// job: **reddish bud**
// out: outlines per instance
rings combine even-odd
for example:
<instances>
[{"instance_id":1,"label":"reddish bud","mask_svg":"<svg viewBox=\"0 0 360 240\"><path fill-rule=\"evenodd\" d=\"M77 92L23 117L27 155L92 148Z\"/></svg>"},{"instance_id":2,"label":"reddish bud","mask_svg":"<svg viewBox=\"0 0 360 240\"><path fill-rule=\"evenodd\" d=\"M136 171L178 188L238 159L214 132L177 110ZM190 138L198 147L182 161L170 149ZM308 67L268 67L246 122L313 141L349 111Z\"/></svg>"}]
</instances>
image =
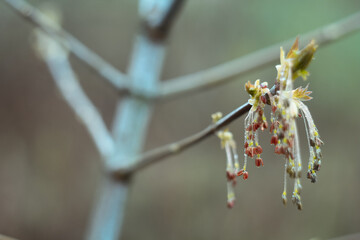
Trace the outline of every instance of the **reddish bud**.
<instances>
[{"instance_id":1,"label":"reddish bud","mask_svg":"<svg viewBox=\"0 0 360 240\"><path fill-rule=\"evenodd\" d=\"M268 123L266 122L265 121L262 125L263 128L266 129L268 128Z\"/></svg>"},{"instance_id":2,"label":"reddish bud","mask_svg":"<svg viewBox=\"0 0 360 240\"><path fill-rule=\"evenodd\" d=\"M244 171L245 170L241 170L239 171L238 171L237 175L239 176L243 175Z\"/></svg>"},{"instance_id":3,"label":"reddish bud","mask_svg":"<svg viewBox=\"0 0 360 240\"><path fill-rule=\"evenodd\" d=\"M274 123L272 123L270 127L270 132L272 133L275 127Z\"/></svg>"},{"instance_id":4,"label":"reddish bud","mask_svg":"<svg viewBox=\"0 0 360 240\"><path fill-rule=\"evenodd\" d=\"M248 147L245 152L245 154L246 154L250 157L252 158L253 157L255 152L255 148L253 147Z\"/></svg>"},{"instance_id":5,"label":"reddish bud","mask_svg":"<svg viewBox=\"0 0 360 240\"><path fill-rule=\"evenodd\" d=\"M248 144L249 146L248 142L245 142L244 147L245 149L248 148Z\"/></svg>"},{"instance_id":6,"label":"reddish bud","mask_svg":"<svg viewBox=\"0 0 360 240\"><path fill-rule=\"evenodd\" d=\"M278 139L276 135L272 136L270 143L274 145L277 145L278 141Z\"/></svg>"},{"instance_id":7,"label":"reddish bud","mask_svg":"<svg viewBox=\"0 0 360 240\"><path fill-rule=\"evenodd\" d=\"M258 146L256 147L254 152L256 153L254 154L260 154L264 151L263 150L261 146Z\"/></svg>"},{"instance_id":8,"label":"reddish bud","mask_svg":"<svg viewBox=\"0 0 360 240\"><path fill-rule=\"evenodd\" d=\"M263 167L264 164L262 159L261 158L257 158L255 161L255 165L258 167L260 167L262 165Z\"/></svg>"},{"instance_id":9,"label":"reddish bud","mask_svg":"<svg viewBox=\"0 0 360 240\"><path fill-rule=\"evenodd\" d=\"M245 171L243 173L243 178L244 180L248 179L248 173L249 172Z\"/></svg>"},{"instance_id":10,"label":"reddish bud","mask_svg":"<svg viewBox=\"0 0 360 240\"><path fill-rule=\"evenodd\" d=\"M232 200L227 202L227 207L229 208L233 208L235 203L235 200Z\"/></svg>"},{"instance_id":11,"label":"reddish bud","mask_svg":"<svg viewBox=\"0 0 360 240\"><path fill-rule=\"evenodd\" d=\"M298 116L300 118L303 116L299 113Z\"/></svg>"}]
</instances>

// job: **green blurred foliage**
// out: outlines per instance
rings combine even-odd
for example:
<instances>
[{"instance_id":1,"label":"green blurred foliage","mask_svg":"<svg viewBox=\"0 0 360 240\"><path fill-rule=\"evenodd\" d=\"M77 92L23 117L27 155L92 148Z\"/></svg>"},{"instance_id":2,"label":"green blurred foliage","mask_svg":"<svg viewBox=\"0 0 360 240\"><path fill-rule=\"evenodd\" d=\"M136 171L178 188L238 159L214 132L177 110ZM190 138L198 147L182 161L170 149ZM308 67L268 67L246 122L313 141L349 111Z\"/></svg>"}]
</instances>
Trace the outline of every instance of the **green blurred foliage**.
<instances>
[{"instance_id":1,"label":"green blurred foliage","mask_svg":"<svg viewBox=\"0 0 360 240\"><path fill-rule=\"evenodd\" d=\"M303 211L299 212L290 204L286 209L281 204L283 162L266 143L271 139L268 133L262 133L264 168L257 169L250 164L249 170L250 176L246 182L240 180L236 189L237 201L233 210L227 210L226 202L225 154L220 148L218 139L210 138L182 154L140 172L134 179L127 207L123 239L307 239L314 238L325 239L360 231L360 215L358 209L360 195L358 190L360 165L358 152L360 107L355 106L358 102L360 67L360 34L356 33L328 46L319 49L309 69L309 80L314 99L308 104L325 144L323 148L324 159L318 182L314 185L303 179ZM16 15L1 2L0 7L0 215L0 233L23 239L83 239L100 174L99 156L87 132L60 96L43 62L34 55L30 41L32 26ZM170 36L167 58L164 68L163 80L205 69L335 21L360 9L360 1L316 1L312 0L296 1L275 0L271 1L193 0L187 2ZM64 15L64 28L120 69L125 72L139 21L137 17L137 0L108 1L56 1ZM148 134L146 150L182 138L199 130L210 123L210 114L217 111L228 112L247 100L243 85L248 80L260 79L272 83L276 73L273 65L216 88L158 104ZM71 59L82 84L110 127L117 96L117 93L77 60ZM243 118L230 125L237 141L242 141ZM308 155L304 133L301 139L303 148L302 155L306 162ZM44 1L30 1L36 6Z\"/></svg>"}]
</instances>

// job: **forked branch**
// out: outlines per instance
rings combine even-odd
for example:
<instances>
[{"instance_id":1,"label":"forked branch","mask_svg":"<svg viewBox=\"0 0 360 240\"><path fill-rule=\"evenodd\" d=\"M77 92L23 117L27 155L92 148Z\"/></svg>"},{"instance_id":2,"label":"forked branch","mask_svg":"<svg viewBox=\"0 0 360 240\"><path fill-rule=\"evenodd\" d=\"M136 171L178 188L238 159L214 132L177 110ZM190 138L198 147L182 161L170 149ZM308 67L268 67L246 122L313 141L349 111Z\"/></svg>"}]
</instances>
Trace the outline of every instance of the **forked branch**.
<instances>
[{"instance_id":1,"label":"forked branch","mask_svg":"<svg viewBox=\"0 0 360 240\"><path fill-rule=\"evenodd\" d=\"M45 61L61 94L80 120L85 126L104 160L110 157L114 151L114 141L103 120L101 115L81 87L76 75L73 71L69 62L67 50L60 45L41 31L37 29L36 34L37 40L36 47L39 53Z\"/></svg>"},{"instance_id":2,"label":"forked branch","mask_svg":"<svg viewBox=\"0 0 360 240\"><path fill-rule=\"evenodd\" d=\"M78 58L85 63L94 70L98 74L109 82L114 87L119 90L125 90L130 91L130 85L126 75L125 75L118 70L99 56L70 34L65 31L60 27L56 27L46 15L23 0L4 0L14 11L41 29L46 33L59 44L68 49Z\"/></svg>"}]
</instances>

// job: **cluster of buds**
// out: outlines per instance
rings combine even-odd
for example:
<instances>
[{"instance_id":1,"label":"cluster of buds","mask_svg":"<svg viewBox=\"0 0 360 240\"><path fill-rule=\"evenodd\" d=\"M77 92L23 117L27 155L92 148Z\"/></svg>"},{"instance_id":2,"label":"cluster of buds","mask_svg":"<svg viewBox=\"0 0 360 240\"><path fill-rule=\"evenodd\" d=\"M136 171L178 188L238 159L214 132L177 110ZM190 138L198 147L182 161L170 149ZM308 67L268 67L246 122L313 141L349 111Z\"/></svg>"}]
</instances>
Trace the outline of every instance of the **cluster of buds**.
<instances>
[{"instance_id":1,"label":"cluster of buds","mask_svg":"<svg viewBox=\"0 0 360 240\"><path fill-rule=\"evenodd\" d=\"M320 148L323 143L321 140L309 110L303 102L313 99L309 95L308 87L293 89L293 82L296 78L302 77L305 81L309 74L306 69L312 59L317 47L312 40L304 49L300 50L297 38L286 57L282 47L280 50L280 64L276 66L277 72L277 76L275 86L270 90L266 82L260 83L260 80L256 80L254 84L247 82L244 89L249 93L250 97L249 102L252 106L245 120L244 164L242 169L239 169L238 159L234 140L231 133L227 131L217 133L222 142L222 147L226 150L228 161L227 173L228 181L234 181L236 175L247 179L249 175L247 171L247 158L254 158L256 167L264 166L264 163L261 157L262 149L258 140L258 130L264 130L268 128L268 123L264 114L264 109L267 105L271 105L271 123L269 129L272 136L270 141L275 147L275 153L283 155L285 160L284 181L284 189L282 195L283 204L287 204L287 176L294 180L294 187L292 195L292 201L300 211L302 206L300 194L302 189L300 181L302 169L302 163L300 153L298 132L296 122L296 118L303 118L307 135L310 155L308 164L307 177L314 183L317 179L316 172L320 170L322 156ZM217 119L214 114L212 119Z\"/></svg>"},{"instance_id":2,"label":"cluster of buds","mask_svg":"<svg viewBox=\"0 0 360 240\"><path fill-rule=\"evenodd\" d=\"M275 153L284 155L285 159L284 190L282 196L284 205L287 201L286 174L294 180L294 189L292 195L292 201L301 211L302 205L300 195L301 189L301 185L300 181L302 166L296 122L296 118L301 117L304 119L309 146L310 157L308 167L308 177L312 182L316 182L316 171L318 171L321 163L321 153L320 146L323 144L319 137L319 135L307 106L302 102L313 99L309 96L311 93L308 89L308 85L304 88L300 87L294 90L293 87L293 81L298 77L302 77L305 81L309 74L306 69L312 59L317 47L313 40L303 49L299 51L298 42L297 38L286 57L282 48L280 51L280 65L276 66L278 72L276 84L279 88L276 95L273 96L271 100L272 109L271 124L270 130L272 131L273 135L270 143L275 145Z\"/></svg>"},{"instance_id":3,"label":"cluster of buds","mask_svg":"<svg viewBox=\"0 0 360 240\"><path fill-rule=\"evenodd\" d=\"M244 162L244 166L242 170L238 174L239 176L244 175L244 179L246 179L244 174L248 175L246 170L247 164L247 157L255 158L255 166L259 167L264 165L262 158L261 159L262 148L259 143L258 138L258 130L260 129L263 131L268 128L268 124L266 118L264 114L264 109L266 105L267 101L265 94L271 93L269 92L268 85L266 82L260 84L260 80L256 80L254 85L249 82L246 83L245 86L246 91L250 94L251 98L249 99L249 103L253 106L250 110L248 115L245 120L245 125Z\"/></svg>"}]
</instances>

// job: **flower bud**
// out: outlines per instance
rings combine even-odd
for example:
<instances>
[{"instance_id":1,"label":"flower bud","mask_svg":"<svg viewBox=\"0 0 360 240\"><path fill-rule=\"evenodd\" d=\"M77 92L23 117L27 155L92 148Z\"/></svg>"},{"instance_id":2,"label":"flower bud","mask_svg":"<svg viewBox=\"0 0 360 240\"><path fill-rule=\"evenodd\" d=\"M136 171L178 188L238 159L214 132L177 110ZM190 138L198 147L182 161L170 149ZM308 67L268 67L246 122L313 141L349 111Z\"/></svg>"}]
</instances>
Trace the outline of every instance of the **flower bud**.
<instances>
[{"instance_id":1,"label":"flower bud","mask_svg":"<svg viewBox=\"0 0 360 240\"><path fill-rule=\"evenodd\" d=\"M312 60L315 52L318 46L316 45L314 40L312 40L306 47L299 51L297 51L292 54L293 56L292 75L293 73L292 78L294 81L297 77L302 76L305 80L308 74L306 70L306 69Z\"/></svg>"},{"instance_id":2,"label":"flower bud","mask_svg":"<svg viewBox=\"0 0 360 240\"><path fill-rule=\"evenodd\" d=\"M256 160L255 158L255 164L257 167L264 166L263 160L261 158L257 158Z\"/></svg>"},{"instance_id":3,"label":"flower bud","mask_svg":"<svg viewBox=\"0 0 360 240\"><path fill-rule=\"evenodd\" d=\"M244 180L248 179L248 175L249 175L247 171L244 171L243 174L243 178Z\"/></svg>"}]
</instances>

